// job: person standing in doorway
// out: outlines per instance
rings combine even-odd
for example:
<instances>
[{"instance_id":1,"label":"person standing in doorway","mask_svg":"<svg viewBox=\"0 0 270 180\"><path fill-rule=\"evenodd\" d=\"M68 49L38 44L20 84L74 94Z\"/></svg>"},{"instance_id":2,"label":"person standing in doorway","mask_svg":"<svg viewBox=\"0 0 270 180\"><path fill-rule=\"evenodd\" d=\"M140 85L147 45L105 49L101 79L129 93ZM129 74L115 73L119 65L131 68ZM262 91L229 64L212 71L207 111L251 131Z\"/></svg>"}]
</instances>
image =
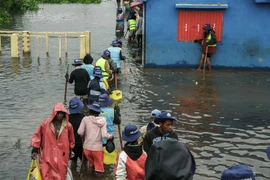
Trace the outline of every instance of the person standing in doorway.
<instances>
[{"instance_id":1,"label":"person standing in doorway","mask_svg":"<svg viewBox=\"0 0 270 180\"><path fill-rule=\"evenodd\" d=\"M37 129L32 137L30 145L32 147L32 159L36 159L39 154L39 162L41 171L41 175L43 180L51 179L58 180L64 180L66 179L68 164L71 153L72 148L74 148L75 142L73 128L69 122L69 118L68 113L66 109L62 103L56 103L49 118L45 119Z\"/></svg>"},{"instance_id":2,"label":"person standing in doorway","mask_svg":"<svg viewBox=\"0 0 270 180\"><path fill-rule=\"evenodd\" d=\"M143 148L146 153L148 153L149 149L151 146L153 144L159 141L167 139L177 139L178 141L178 137L177 135L172 129L173 123L176 119L174 116L173 118L169 112L161 112L159 115L154 121L157 124L159 124L159 126L157 126L152 129L146 133L143 144Z\"/></svg>"},{"instance_id":3,"label":"person standing in doorway","mask_svg":"<svg viewBox=\"0 0 270 180\"><path fill-rule=\"evenodd\" d=\"M205 24L205 25L203 28L204 32L203 34L203 38L201 39L197 39L193 41L196 43L200 43L202 47L202 54L200 59L199 66L197 69L197 71L200 71L204 62L205 57L206 55L206 60L208 67L209 71L211 71L211 66L210 59L212 55L216 52L216 45L217 41L215 32L212 28L210 24ZM206 53L207 50L207 55Z\"/></svg>"},{"instance_id":4,"label":"person standing in doorway","mask_svg":"<svg viewBox=\"0 0 270 180\"><path fill-rule=\"evenodd\" d=\"M73 64L71 65L75 66L75 69L71 72L69 80L70 85L71 84L74 82L75 82L75 86L74 91L75 95L78 96L83 99L83 101L85 105L87 104L88 86L90 81L90 77L88 73L85 69L81 68L82 63L80 59L75 59ZM68 74L66 74L66 78L68 79Z\"/></svg>"}]
</instances>

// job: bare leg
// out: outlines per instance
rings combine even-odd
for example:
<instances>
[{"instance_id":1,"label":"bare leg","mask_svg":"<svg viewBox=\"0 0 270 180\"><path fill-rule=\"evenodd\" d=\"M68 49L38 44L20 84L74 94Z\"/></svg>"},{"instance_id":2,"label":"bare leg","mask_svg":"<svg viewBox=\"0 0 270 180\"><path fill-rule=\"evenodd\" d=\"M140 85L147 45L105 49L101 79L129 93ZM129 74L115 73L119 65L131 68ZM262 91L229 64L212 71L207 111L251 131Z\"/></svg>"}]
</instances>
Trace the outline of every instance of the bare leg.
<instances>
[{"instance_id":1,"label":"bare leg","mask_svg":"<svg viewBox=\"0 0 270 180\"><path fill-rule=\"evenodd\" d=\"M211 66L210 59L211 58L207 57L207 63L209 71L211 71Z\"/></svg>"},{"instance_id":2,"label":"bare leg","mask_svg":"<svg viewBox=\"0 0 270 180\"><path fill-rule=\"evenodd\" d=\"M204 61L204 54L202 54L200 59L199 66L197 69L197 71L200 71L201 69L201 67Z\"/></svg>"}]
</instances>

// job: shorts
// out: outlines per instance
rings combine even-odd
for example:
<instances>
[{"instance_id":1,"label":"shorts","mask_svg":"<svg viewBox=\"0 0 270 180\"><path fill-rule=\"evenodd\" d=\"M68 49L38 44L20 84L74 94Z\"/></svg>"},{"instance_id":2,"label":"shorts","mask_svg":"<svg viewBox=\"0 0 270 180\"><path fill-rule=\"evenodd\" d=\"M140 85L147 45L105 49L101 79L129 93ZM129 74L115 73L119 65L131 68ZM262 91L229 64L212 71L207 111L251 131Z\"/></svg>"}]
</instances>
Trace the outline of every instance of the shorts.
<instances>
[{"instance_id":1,"label":"shorts","mask_svg":"<svg viewBox=\"0 0 270 180\"><path fill-rule=\"evenodd\" d=\"M84 149L83 150L86 157L89 162L90 167L91 166L94 166L95 171L100 172L104 172L103 155L104 154L103 150L101 151L92 151Z\"/></svg>"},{"instance_id":2,"label":"shorts","mask_svg":"<svg viewBox=\"0 0 270 180\"><path fill-rule=\"evenodd\" d=\"M135 34L136 30L129 30L129 37L135 36Z\"/></svg>"},{"instance_id":3,"label":"shorts","mask_svg":"<svg viewBox=\"0 0 270 180\"><path fill-rule=\"evenodd\" d=\"M211 53L207 53L207 57L211 58L210 57L213 55ZM204 53L203 53L204 55L206 54Z\"/></svg>"}]
</instances>

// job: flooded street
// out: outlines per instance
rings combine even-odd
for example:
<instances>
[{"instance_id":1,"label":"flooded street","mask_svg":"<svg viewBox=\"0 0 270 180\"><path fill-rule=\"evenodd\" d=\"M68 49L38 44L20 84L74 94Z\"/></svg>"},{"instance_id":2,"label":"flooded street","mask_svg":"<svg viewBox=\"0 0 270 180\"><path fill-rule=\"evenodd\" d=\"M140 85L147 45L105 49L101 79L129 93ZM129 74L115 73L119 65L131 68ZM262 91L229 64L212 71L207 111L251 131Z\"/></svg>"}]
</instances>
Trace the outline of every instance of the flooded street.
<instances>
[{"instance_id":1,"label":"flooded street","mask_svg":"<svg viewBox=\"0 0 270 180\"><path fill-rule=\"evenodd\" d=\"M123 93L123 99L120 105L123 122L121 126L122 130L127 123L134 123L140 127L148 122L150 113L153 109L168 110L179 119L173 128L178 134L180 140L190 148L195 157L197 168L194 180L211 180L219 179L222 171L235 163L244 163L251 167L256 175L256 180L265 180L270 179L270 162L267 158L265 150L270 144L269 92L270 86L270 71L232 70L213 70L211 74L206 72L206 79L202 81L202 74L192 69L144 69L134 63L132 58L128 58L127 69L127 80L121 74L119 88ZM74 67L70 66L74 59L79 57L79 45L78 40L70 40L68 56L58 60L58 40L51 41L49 48L49 57L45 55L44 41L41 45L41 57L37 60L35 39L31 44L32 54L28 57L22 57L18 60L10 58L10 45L8 40L2 40L2 54L0 58L0 156L0 180L21 180L26 178L31 161L30 154L31 150L29 146L31 137L41 121L48 117L55 103L64 100L65 73L68 63L70 73ZM91 54L96 61L102 52L109 47L111 42L115 37L115 23L116 1L107 1L100 4L86 5L82 4L40 5L41 10L16 16L11 26L0 28L5 30L52 31L91 31ZM105 179L113 179L112 174L113 165L105 168ZM72 98L74 85L68 85L67 96L68 101ZM127 47L126 42L123 38L123 54L129 57L130 51ZM115 143L119 151L119 140L116 135ZM80 179L75 171L74 176L76 180ZM93 179L90 175L82 179Z\"/></svg>"}]
</instances>

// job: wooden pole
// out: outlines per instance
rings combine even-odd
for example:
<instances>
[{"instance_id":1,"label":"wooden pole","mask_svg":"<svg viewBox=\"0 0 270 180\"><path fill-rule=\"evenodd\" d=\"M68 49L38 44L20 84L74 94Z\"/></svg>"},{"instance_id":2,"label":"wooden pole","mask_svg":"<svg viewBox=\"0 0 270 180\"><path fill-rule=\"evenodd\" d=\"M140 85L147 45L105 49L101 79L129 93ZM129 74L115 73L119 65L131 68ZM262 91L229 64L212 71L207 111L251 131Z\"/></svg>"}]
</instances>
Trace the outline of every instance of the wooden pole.
<instances>
[{"instance_id":1,"label":"wooden pole","mask_svg":"<svg viewBox=\"0 0 270 180\"><path fill-rule=\"evenodd\" d=\"M19 45L18 38L19 40L18 34L15 34L15 33L11 35L11 57L14 58L19 58Z\"/></svg>"},{"instance_id":2,"label":"wooden pole","mask_svg":"<svg viewBox=\"0 0 270 180\"><path fill-rule=\"evenodd\" d=\"M123 150L123 144L122 140L121 131L120 124L118 124L118 127L119 139L121 150Z\"/></svg>"},{"instance_id":3,"label":"wooden pole","mask_svg":"<svg viewBox=\"0 0 270 180\"><path fill-rule=\"evenodd\" d=\"M203 74L203 76L202 80L205 80L205 69L207 57L208 51L208 47L206 44L206 50L204 60Z\"/></svg>"}]
</instances>

